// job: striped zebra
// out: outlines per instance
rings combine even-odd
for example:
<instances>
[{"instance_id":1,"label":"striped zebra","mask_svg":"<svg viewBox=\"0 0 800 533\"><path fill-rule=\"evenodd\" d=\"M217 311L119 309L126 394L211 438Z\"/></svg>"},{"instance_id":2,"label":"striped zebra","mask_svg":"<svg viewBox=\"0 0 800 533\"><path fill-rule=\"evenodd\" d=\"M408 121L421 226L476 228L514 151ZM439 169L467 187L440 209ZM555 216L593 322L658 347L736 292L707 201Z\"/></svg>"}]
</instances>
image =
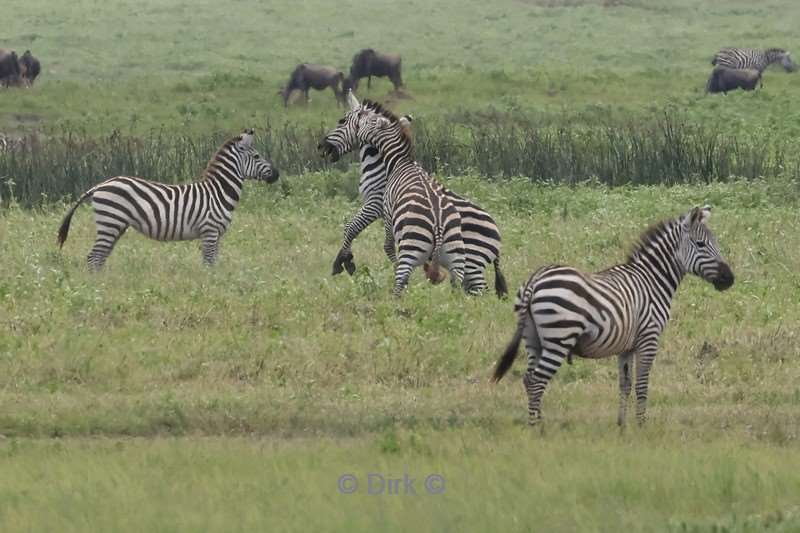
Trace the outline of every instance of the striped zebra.
<instances>
[{"instance_id":1,"label":"striped zebra","mask_svg":"<svg viewBox=\"0 0 800 533\"><path fill-rule=\"evenodd\" d=\"M540 418L540 404L545 388L565 359L575 355L588 358L603 358L618 354L620 397L618 424L624 427L634 359L636 367L637 418L641 424L645 419L649 372L657 351L659 338L669 318L671 302L685 273L692 273L713 284L717 290L725 290L734 284L734 274L720 254L716 238L708 227L711 207L693 208L689 213L654 225L641 236L626 262L594 274L584 273L567 266L547 266L536 271L518 291L514 309L518 319L516 333L496 365L493 382L499 381L512 365L523 337L528 355L528 369L522 380L528 396L529 424L535 424Z\"/></svg>"},{"instance_id":2,"label":"striped zebra","mask_svg":"<svg viewBox=\"0 0 800 533\"><path fill-rule=\"evenodd\" d=\"M774 63L779 63L788 72L794 71L796 67L791 57L790 52L780 48L771 48L763 50L748 48L740 48L730 47L719 50L715 55L711 63L715 66L721 66L734 69L752 69L757 70L761 73L770 65Z\"/></svg>"},{"instance_id":3,"label":"striped zebra","mask_svg":"<svg viewBox=\"0 0 800 533\"><path fill-rule=\"evenodd\" d=\"M349 90L347 99L351 109L339 122L338 126L324 137L319 146L321 153L335 161L344 154L363 144L373 145L383 157L387 179L381 212L384 216L385 250L394 252L396 243L398 250L395 265L394 295L399 295L406 287L413 269L432 258L435 269L440 262L449 271L454 285L462 284L465 264L463 239L461 233L461 217L450 199L444 194L443 187L432 179L411 157L412 145L407 128L397 117L377 103L365 100L362 106Z\"/></svg>"},{"instance_id":4,"label":"striped zebra","mask_svg":"<svg viewBox=\"0 0 800 533\"><path fill-rule=\"evenodd\" d=\"M67 238L72 217L79 204L91 197L96 223L96 236L94 245L87 257L90 270L95 271L101 269L119 239L130 226L150 238L162 241L172 241L202 239L202 255L205 264L212 265L217 259L219 241L230 224L233 211L239 202L244 179L251 178L273 182L279 178L279 172L269 161L261 157L253 146L254 131L250 129L224 143L208 163L202 180L194 183L175 185L162 184L135 177L120 176L108 179L86 191L66 215L59 229L57 242L61 248Z\"/></svg>"},{"instance_id":5,"label":"striped zebra","mask_svg":"<svg viewBox=\"0 0 800 533\"><path fill-rule=\"evenodd\" d=\"M507 286L500 268L499 256L501 239L498 227L491 216L477 205L445 188L444 192L454 204L461 217L461 228L465 251L464 288L471 293L484 291L487 285L484 274L488 264L493 263L495 270L495 289L498 296L503 298L507 293ZM387 182L386 169L378 148L366 143L360 150L360 161L361 175L359 183L359 190L363 203L357 212L344 226L344 239L333 265L333 276L345 271L352 275L356 269L353 260L352 243L360 233L374 221L383 217L383 198ZM389 241L385 247L386 255L393 264L396 260L393 243ZM410 115L400 117L401 125L407 127L413 119ZM425 264L430 279L434 280L429 263Z\"/></svg>"}]
</instances>

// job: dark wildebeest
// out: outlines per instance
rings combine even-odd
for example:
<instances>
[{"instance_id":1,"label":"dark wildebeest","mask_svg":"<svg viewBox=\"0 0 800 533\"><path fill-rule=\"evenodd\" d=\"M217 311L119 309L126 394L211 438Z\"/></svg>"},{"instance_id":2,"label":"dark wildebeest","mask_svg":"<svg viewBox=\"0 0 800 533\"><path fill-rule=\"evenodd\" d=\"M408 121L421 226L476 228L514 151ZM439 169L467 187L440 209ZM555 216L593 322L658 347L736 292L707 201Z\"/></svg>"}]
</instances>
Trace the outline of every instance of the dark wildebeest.
<instances>
[{"instance_id":1,"label":"dark wildebeest","mask_svg":"<svg viewBox=\"0 0 800 533\"><path fill-rule=\"evenodd\" d=\"M6 49L0 49L0 86L6 87L15 86L19 86L22 82L20 74L20 65L18 57L15 51Z\"/></svg>"},{"instance_id":2,"label":"dark wildebeest","mask_svg":"<svg viewBox=\"0 0 800 533\"><path fill-rule=\"evenodd\" d=\"M41 72L41 65L38 59L31 54L30 50L26 50L24 54L19 59L20 71L20 75L23 80L29 87L32 86L35 80Z\"/></svg>"},{"instance_id":3,"label":"dark wildebeest","mask_svg":"<svg viewBox=\"0 0 800 533\"><path fill-rule=\"evenodd\" d=\"M306 103L310 102L309 93L310 88L321 91L329 87L333 90L338 104L344 104L344 96L340 86L341 83L344 78L343 73L330 66L319 65L303 63L297 66L292 73L286 86L279 91L283 98L285 107L288 106L288 101L291 94L295 89L304 92Z\"/></svg>"},{"instance_id":4,"label":"dark wildebeest","mask_svg":"<svg viewBox=\"0 0 800 533\"><path fill-rule=\"evenodd\" d=\"M354 56L349 75L345 80L344 91L352 90L356 91L361 78L367 77L368 81L368 89L371 88L371 76L388 77L393 84L396 91L402 86L401 67L402 60L400 54L384 53L377 52L373 49L363 49Z\"/></svg>"},{"instance_id":5,"label":"dark wildebeest","mask_svg":"<svg viewBox=\"0 0 800 533\"><path fill-rule=\"evenodd\" d=\"M754 90L756 86L761 80L761 72L755 69L731 69L726 67L718 66L713 69L706 86L706 92L717 93L721 92L726 94L727 91L740 88L744 90Z\"/></svg>"}]
</instances>

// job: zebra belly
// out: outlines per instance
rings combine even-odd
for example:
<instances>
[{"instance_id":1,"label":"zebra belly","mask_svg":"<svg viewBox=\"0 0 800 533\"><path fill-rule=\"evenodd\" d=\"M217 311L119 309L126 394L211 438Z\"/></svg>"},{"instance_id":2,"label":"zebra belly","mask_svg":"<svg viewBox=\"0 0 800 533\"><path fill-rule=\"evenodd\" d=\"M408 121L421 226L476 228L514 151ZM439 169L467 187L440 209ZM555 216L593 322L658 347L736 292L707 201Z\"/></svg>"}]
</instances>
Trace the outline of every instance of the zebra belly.
<instances>
[{"instance_id":1,"label":"zebra belly","mask_svg":"<svg viewBox=\"0 0 800 533\"><path fill-rule=\"evenodd\" d=\"M632 327L622 327L606 313L592 308L569 291L554 289L550 289L536 294L532 307L533 315L544 348L549 344L558 351L562 351L564 347L570 347L569 351L575 355L587 358L605 358L628 350L632 347L634 335ZM565 300L571 302L572 309L564 305Z\"/></svg>"}]
</instances>

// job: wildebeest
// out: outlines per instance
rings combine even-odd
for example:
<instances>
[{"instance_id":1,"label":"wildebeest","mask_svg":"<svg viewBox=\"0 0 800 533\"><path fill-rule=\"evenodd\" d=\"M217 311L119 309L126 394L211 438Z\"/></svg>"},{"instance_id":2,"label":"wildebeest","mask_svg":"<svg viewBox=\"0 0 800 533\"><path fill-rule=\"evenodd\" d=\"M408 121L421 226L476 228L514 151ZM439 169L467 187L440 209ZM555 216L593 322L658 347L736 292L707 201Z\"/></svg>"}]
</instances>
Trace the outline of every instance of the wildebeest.
<instances>
[{"instance_id":1,"label":"wildebeest","mask_svg":"<svg viewBox=\"0 0 800 533\"><path fill-rule=\"evenodd\" d=\"M727 93L727 91L740 88L744 90L754 90L759 82L763 85L761 81L761 72L755 69L731 69L726 67L718 66L713 69L706 86L706 92L715 93Z\"/></svg>"},{"instance_id":2,"label":"wildebeest","mask_svg":"<svg viewBox=\"0 0 800 533\"><path fill-rule=\"evenodd\" d=\"M343 73L329 66L304 63L298 65L293 71L287 84L279 92L283 98L285 107L288 106L288 101L291 94L294 90L299 90L304 93L306 102L310 102L309 93L310 88L321 91L329 87L333 90L338 104L344 104L344 96L340 85L344 78Z\"/></svg>"},{"instance_id":3,"label":"wildebeest","mask_svg":"<svg viewBox=\"0 0 800 533\"><path fill-rule=\"evenodd\" d=\"M38 59L31 54L30 50L26 50L24 54L19 59L20 75L23 80L28 86L32 86L35 80L41 72L41 65Z\"/></svg>"},{"instance_id":4,"label":"wildebeest","mask_svg":"<svg viewBox=\"0 0 800 533\"><path fill-rule=\"evenodd\" d=\"M368 48L360 51L354 56L350 70L349 76L345 79L344 86L345 93L349 90L357 91L360 78L368 77L368 88L371 88L371 76L388 77L393 84L396 91L402 86L401 67L402 60L400 54L376 52L374 49Z\"/></svg>"},{"instance_id":5,"label":"wildebeest","mask_svg":"<svg viewBox=\"0 0 800 533\"><path fill-rule=\"evenodd\" d=\"M20 66L19 59L15 51L6 49L0 49L0 86L7 87L21 85Z\"/></svg>"}]
</instances>

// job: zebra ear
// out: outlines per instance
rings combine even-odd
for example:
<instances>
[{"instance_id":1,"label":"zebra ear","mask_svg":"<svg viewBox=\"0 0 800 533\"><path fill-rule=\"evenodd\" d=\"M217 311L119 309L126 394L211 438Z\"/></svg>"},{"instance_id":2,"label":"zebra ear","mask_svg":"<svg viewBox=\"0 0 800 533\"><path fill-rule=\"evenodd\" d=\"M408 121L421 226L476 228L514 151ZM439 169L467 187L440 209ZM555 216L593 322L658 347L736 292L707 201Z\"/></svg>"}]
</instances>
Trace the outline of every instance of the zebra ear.
<instances>
[{"instance_id":1,"label":"zebra ear","mask_svg":"<svg viewBox=\"0 0 800 533\"><path fill-rule=\"evenodd\" d=\"M245 129L240 136L239 144L243 147L248 148L253 145L254 133L254 129Z\"/></svg>"},{"instance_id":2,"label":"zebra ear","mask_svg":"<svg viewBox=\"0 0 800 533\"><path fill-rule=\"evenodd\" d=\"M360 104L354 95L352 90L351 88L348 92L347 96L347 100L350 106L351 110L357 110L360 106Z\"/></svg>"},{"instance_id":3,"label":"zebra ear","mask_svg":"<svg viewBox=\"0 0 800 533\"><path fill-rule=\"evenodd\" d=\"M702 224L707 225L709 219L711 215L711 206L706 204L702 207L695 207L689 214L687 219L691 226L698 223Z\"/></svg>"},{"instance_id":4,"label":"zebra ear","mask_svg":"<svg viewBox=\"0 0 800 533\"><path fill-rule=\"evenodd\" d=\"M375 125L377 129L386 129L390 127L392 123L389 119L383 116L378 116L375 121Z\"/></svg>"}]
</instances>

